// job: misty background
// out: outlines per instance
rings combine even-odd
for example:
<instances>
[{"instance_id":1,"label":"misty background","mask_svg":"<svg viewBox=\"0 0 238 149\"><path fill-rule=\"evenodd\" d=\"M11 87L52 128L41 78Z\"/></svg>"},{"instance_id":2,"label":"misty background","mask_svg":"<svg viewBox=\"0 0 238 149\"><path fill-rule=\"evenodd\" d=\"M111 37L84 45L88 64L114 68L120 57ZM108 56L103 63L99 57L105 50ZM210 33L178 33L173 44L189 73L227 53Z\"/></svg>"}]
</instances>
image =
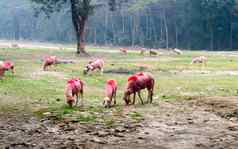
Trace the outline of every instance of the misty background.
<instances>
[{"instance_id":1,"label":"misty background","mask_svg":"<svg viewBox=\"0 0 238 149\"><path fill-rule=\"evenodd\" d=\"M209 50L225 50L238 49L238 27L237 0L218 0L214 1L198 0L158 0L153 3L144 3L143 0L125 5L115 11L110 11L107 5L97 8L87 23L86 32L86 41L88 44L101 45L128 46L141 46L155 48L176 48L196 50L196 49ZM24 40L61 43L71 43L75 42L75 36L71 20L71 13L67 5L62 11L53 13L50 18L41 13L37 18L35 9L29 0L0 0L0 14L1 18L0 25L0 39L15 40Z\"/></svg>"}]
</instances>

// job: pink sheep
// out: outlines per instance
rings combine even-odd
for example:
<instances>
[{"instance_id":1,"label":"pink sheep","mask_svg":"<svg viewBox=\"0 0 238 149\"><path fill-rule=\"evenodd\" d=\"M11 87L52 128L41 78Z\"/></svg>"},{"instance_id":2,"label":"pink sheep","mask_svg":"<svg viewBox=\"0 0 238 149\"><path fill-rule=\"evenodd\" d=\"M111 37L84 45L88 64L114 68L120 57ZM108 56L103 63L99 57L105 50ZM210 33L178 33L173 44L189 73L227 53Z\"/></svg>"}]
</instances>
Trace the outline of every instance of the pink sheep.
<instances>
[{"instance_id":1,"label":"pink sheep","mask_svg":"<svg viewBox=\"0 0 238 149\"><path fill-rule=\"evenodd\" d=\"M79 98L81 97L81 102L83 102L83 92L84 84L79 78L75 78L75 79L68 80L68 81L65 88L65 94L66 100L70 107L72 107L75 102L75 105L79 104L78 103Z\"/></svg>"},{"instance_id":2,"label":"pink sheep","mask_svg":"<svg viewBox=\"0 0 238 149\"><path fill-rule=\"evenodd\" d=\"M0 77L3 77L6 71L12 71L10 72L14 73L14 63L11 61L0 61Z\"/></svg>"},{"instance_id":3,"label":"pink sheep","mask_svg":"<svg viewBox=\"0 0 238 149\"><path fill-rule=\"evenodd\" d=\"M117 81L115 80L108 80L106 83L105 91L106 97L104 99L103 105L106 107L111 107L112 101L114 98L114 105L116 105L116 99L117 85Z\"/></svg>"},{"instance_id":4,"label":"pink sheep","mask_svg":"<svg viewBox=\"0 0 238 149\"><path fill-rule=\"evenodd\" d=\"M58 60L56 56L49 56L45 58L44 57L43 64L43 70L46 71L48 67L53 65L57 64Z\"/></svg>"},{"instance_id":5,"label":"pink sheep","mask_svg":"<svg viewBox=\"0 0 238 149\"><path fill-rule=\"evenodd\" d=\"M119 50L124 54L127 54L128 49L124 48L120 48Z\"/></svg>"},{"instance_id":6,"label":"pink sheep","mask_svg":"<svg viewBox=\"0 0 238 149\"><path fill-rule=\"evenodd\" d=\"M89 71L93 71L97 69L101 71L101 74L103 74L103 70L104 62L102 59L97 59L93 61L91 61L86 65L84 69L84 73L85 75L88 74Z\"/></svg>"},{"instance_id":7,"label":"pink sheep","mask_svg":"<svg viewBox=\"0 0 238 149\"><path fill-rule=\"evenodd\" d=\"M207 61L207 57L203 56L197 56L199 57L194 57L192 60L191 64L200 63L204 63L206 66Z\"/></svg>"},{"instance_id":8,"label":"pink sheep","mask_svg":"<svg viewBox=\"0 0 238 149\"><path fill-rule=\"evenodd\" d=\"M14 63L11 61L5 61L3 62L5 67L7 71L11 71L14 75Z\"/></svg>"},{"instance_id":9,"label":"pink sheep","mask_svg":"<svg viewBox=\"0 0 238 149\"><path fill-rule=\"evenodd\" d=\"M153 97L154 86L155 82L153 77L151 75L144 73L138 73L129 77L128 80L125 91L124 92L124 96L123 98L127 105L131 102L130 99L130 95L133 94L133 100L132 104L135 104L135 100L136 94L137 92L140 99L142 104L143 104L143 100L140 94L140 91L144 89L147 89L148 93L148 97L147 99L149 103L152 103Z\"/></svg>"}]
</instances>

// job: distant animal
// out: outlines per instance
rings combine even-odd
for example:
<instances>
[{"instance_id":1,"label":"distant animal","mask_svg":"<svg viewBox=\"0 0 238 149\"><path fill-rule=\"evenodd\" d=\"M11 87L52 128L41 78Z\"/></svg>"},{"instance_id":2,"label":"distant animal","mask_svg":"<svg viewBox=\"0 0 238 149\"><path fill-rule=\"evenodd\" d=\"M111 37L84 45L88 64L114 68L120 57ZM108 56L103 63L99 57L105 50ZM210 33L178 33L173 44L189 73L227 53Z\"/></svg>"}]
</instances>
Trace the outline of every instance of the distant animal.
<instances>
[{"instance_id":1,"label":"distant animal","mask_svg":"<svg viewBox=\"0 0 238 149\"><path fill-rule=\"evenodd\" d=\"M191 64L200 63L205 63L203 64L207 65L207 62L208 58L204 56L197 56L199 57L194 57L192 60Z\"/></svg>"},{"instance_id":2,"label":"distant animal","mask_svg":"<svg viewBox=\"0 0 238 149\"><path fill-rule=\"evenodd\" d=\"M109 80L106 82L105 91L106 97L104 98L103 105L107 108L111 107L112 106L112 102L114 102L114 105L116 105L116 101L117 85L117 81L115 80Z\"/></svg>"},{"instance_id":3,"label":"distant animal","mask_svg":"<svg viewBox=\"0 0 238 149\"><path fill-rule=\"evenodd\" d=\"M179 49L175 48L174 50L173 48L173 52L179 55L182 55L184 53Z\"/></svg>"},{"instance_id":4,"label":"distant animal","mask_svg":"<svg viewBox=\"0 0 238 149\"><path fill-rule=\"evenodd\" d=\"M152 103L153 99L153 95L155 82L154 78L149 74L141 72L142 73L137 73L129 77L126 86L124 93L124 95L123 99L127 105L131 103L130 96L132 93L133 95L133 99L132 104L135 104L136 93L138 94L139 98L140 99L142 104L144 104L143 100L140 93L142 89L147 89L148 93L147 101L150 103Z\"/></svg>"},{"instance_id":5,"label":"distant animal","mask_svg":"<svg viewBox=\"0 0 238 149\"><path fill-rule=\"evenodd\" d=\"M20 46L18 44L14 43L12 43L11 46L11 48L20 48Z\"/></svg>"},{"instance_id":6,"label":"distant animal","mask_svg":"<svg viewBox=\"0 0 238 149\"><path fill-rule=\"evenodd\" d=\"M91 61L85 66L84 71L83 71L85 75L88 74L89 71L93 71L99 69L97 70L101 71L101 74L103 74L104 61L101 59L98 59Z\"/></svg>"},{"instance_id":7,"label":"distant animal","mask_svg":"<svg viewBox=\"0 0 238 149\"><path fill-rule=\"evenodd\" d=\"M11 61L0 61L0 77L1 79L4 75L6 71L11 71L14 75L14 63Z\"/></svg>"},{"instance_id":8,"label":"distant animal","mask_svg":"<svg viewBox=\"0 0 238 149\"><path fill-rule=\"evenodd\" d=\"M158 53L154 50L150 49L149 53L151 57L152 56L156 56Z\"/></svg>"},{"instance_id":9,"label":"distant animal","mask_svg":"<svg viewBox=\"0 0 238 149\"><path fill-rule=\"evenodd\" d=\"M78 78L74 78L72 79L67 81L67 83L65 89L65 93L66 101L71 108L74 104L77 106L80 99L81 97L81 102L83 105L83 99L84 83Z\"/></svg>"},{"instance_id":10,"label":"distant animal","mask_svg":"<svg viewBox=\"0 0 238 149\"><path fill-rule=\"evenodd\" d=\"M62 47L59 47L59 50L64 50L66 48Z\"/></svg>"},{"instance_id":11,"label":"distant animal","mask_svg":"<svg viewBox=\"0 0 238 149\"><path fill-rule=\"evenodd\" d=\"M119 50L124 54L127 54L128 49L124 48L120 48Z\"/></svg>"},{"instance_id":12,"label":"distant animal","mask_svg":"<svg viewBox=\"0 0 238 149\"><path fill-rule=\"evenodd\" d=\"M58 58L55 56L49 56L45 58L44 57L43 64L43 70L46 71L49 66L56 65L58 61Z\"/></svg>"},{"instance_id":13,"label":"distant animal","mask_svg":"<svg viewBox=\"0 0 238 149\"><path fill-rule=\"evenodd\" d=\"M140 55L144 55L146 51L146 49L145 48L141 48L140 51Z\"/></svg>"}]
</instances>

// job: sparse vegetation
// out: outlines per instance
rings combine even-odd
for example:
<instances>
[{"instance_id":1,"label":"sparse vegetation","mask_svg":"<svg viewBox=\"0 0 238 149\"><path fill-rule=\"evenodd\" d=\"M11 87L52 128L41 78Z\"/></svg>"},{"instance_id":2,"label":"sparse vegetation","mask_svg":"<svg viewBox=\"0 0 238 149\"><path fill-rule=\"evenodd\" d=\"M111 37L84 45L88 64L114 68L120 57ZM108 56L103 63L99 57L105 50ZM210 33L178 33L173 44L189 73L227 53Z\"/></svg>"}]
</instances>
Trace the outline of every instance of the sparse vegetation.
<instances>
[{"instance_id":1,"label":"sparse vegetation","mask_svg":"<svg viewBox=\"0 0 238 149\"><path fill-rule=\"evenodd\" d=\"M156 86L154 98L156 103L159 100L167 100L188 99L199 98L207 96L233 96L237 95L238 85L233 82L238 81L238 71L235 65L238 61L235 57L203 52L186 52L182 55L174 55L166 56L162 54L158 57L140 56L139 52L130 51L128 55L118 54L118 51L112 51L90 47L89 49L92 54L102 57L106 61L105 72L103 76L98 72L86 76L82 73L84 65L88 62L89 58L79 58L72 55L73 51L69 50L63 50L29 49L7 49L0 49L0 59L6 59L11 58L16 64L16 74L7 73L5 78L0 82L1 100L1 110L6 110L6 107L36 112L40 111L47 108L49 110L43 110L42 114L46 112L51 112L61 119L66 117L68 118L72 116L74 120L84 122L95 122L105 120L105 123L110 123L114 116L112 113L115 108L109 109L102 108L102 103L104 96L104 86L107 79L113 78L118 81L119 86L117 99L119 103L118 107L122 107L124 103L122 100L122 95L127 78L132 72L129 71L134 69L139 70L142 66L144 71L148 71L152 73L156 79ZM65 104L64 87L67 79L75 76L79 77L86 83L85 96L86 107L82 108L78 108L71 109ZM77 64L58 65L45 72L41 71L41 58L48 52L63 59L66 58L75 60ZM206 68L200 64L190 65L192 57L201 54L210 57ZM107 73L107 70L120 70L119 67L128 70L128 74L122 74L112 71ZM131 118L139 119L144 113L129 114ZM104 118L111 117L110 120ZM143 97L146 97L145 92Z\"/></svg>"}]
</instances>

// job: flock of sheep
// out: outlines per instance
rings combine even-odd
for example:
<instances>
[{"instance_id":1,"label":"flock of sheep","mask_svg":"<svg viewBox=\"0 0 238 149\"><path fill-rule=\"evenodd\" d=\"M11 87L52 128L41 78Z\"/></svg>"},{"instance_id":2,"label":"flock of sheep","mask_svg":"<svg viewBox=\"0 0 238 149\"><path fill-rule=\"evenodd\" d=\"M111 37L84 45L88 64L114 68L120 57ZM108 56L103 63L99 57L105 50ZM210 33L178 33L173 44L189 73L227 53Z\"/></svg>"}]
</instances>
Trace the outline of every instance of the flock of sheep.
<instances>
[{"instance_id":1,"label":"flock of sheep","mask_svg":"<svg viewBox=\"0 0 238 149\"><path fill-rule=\"evenodd\" d=\"M148 103L152 103L153 99L155 80L151 74L142 72L138 72L128 77L124 92L123 99L126 105L135 104L136 94L138 96L142 104L144 104L143 100L140 93L142 90L147 89L148 94L147 101ZM79 99L81 100L81 105L83 105L83 101L84 85L83 81L79 78L73 78L67 81L64 94L66 99L67 104L72 107L73 106L77 106ZM118 85L116 80L111 79L106 81L105 90L105 97L102 104L106 107L110 107L116 104L116 97ZM101 59L96 59L90 62L85 66L83 72L86 76L90 71L99 70L103 74L104 61ZM5 71L12 71L14 74L14 63L11 61L0 61L0 80L4 75ZM49 67L58 63L59 59L55 56L49 56L43 59L43 70L46 71ZM196 63L202 63L206 64L207 57L203 56L193 57L191 64ZM127 54L127 49L121 47L120 51L125 54ZM156 51L149 49L150 55L156 55ZM182 54L182 51L174 48L174 52L177 52L177 54ZM141 49L141 54L145 53L146 49ZM133 100L129 99L132 94L133 96Z\"/></svg>"},{"instance_id":2,"label":"flock of sheep","mask_svg":"<svg viewBox=\"0 0 238 149\"><path fill-rule=\"evenodd\" d=\"M144 89L147 89L148 93L148 102L152 103L153 94L155 81L151 74L140 72L142 73L137 73L129 77L126 86L124 93L124 97L123 98L126 104L127 105L131 104L129 103L135 104L135 99L137 93L143 105L143 103L144 103L141 96L140 91ZM83 105L83 101L84 85L83 81L79 78L73 78L69 80L68 80L65 88L65 92L66 102L67 102L69 106L77 105L80 98L81 98L81 105ZM104 99L103 104L105 107L111 107L111 106L116 104L116 95L118 86L117 81L112 79L113 80L107 80L105 89L105 93L106 95ZM89 62L85 67L83 71L85 76L86 75L91 71L98 70L103 74L104 61L101 59L96 59L94 60ZM57 64L58 60L56 56L50 56L44 59L43 67L43 70L47 70L48 67L52 65ZM132 95L133 95L133 99L131 102L130 97Z\"/></svg>"}]
</instances>

